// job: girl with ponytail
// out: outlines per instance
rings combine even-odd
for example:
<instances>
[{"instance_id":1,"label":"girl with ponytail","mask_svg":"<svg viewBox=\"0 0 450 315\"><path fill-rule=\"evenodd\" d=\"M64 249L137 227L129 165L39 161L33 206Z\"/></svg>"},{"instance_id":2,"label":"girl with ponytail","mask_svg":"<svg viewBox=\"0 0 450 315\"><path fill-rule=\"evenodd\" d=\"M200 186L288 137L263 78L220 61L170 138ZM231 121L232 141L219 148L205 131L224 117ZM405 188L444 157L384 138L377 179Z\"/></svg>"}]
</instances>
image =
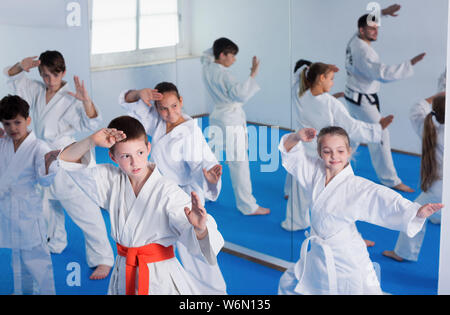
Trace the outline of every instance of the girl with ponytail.
<instances>
[{"instance_id":1,"label":"girl with ponytail","mask_svg":"<svg viewBox=\"0 0 450 315\"><path fill-rule=\"evenodd\" d=\"M353 118L349 113L345 105L336 98L337 94L333 95L329 93L334 84L334 74L340 70L335 65L318 62L311 63L305 60L299 60L296 65L292 90L293 114L293 129L312 128L319 130L327 126L339 126L348 131L350 138L353 142L376 143L381 142L382 132L393 120L393 115L382 118L379 123L367 123ZM309 209L309 202L307 197L297 184L287 175L285 187L285 197L289 198L286 211L286 218L280 225L285 229L291 231L306 229L310 226ZM317 157L316 140L305 144L308 155L312 157ZM367 245L373 245L372 241Z\"/></svg>"},{"instance_id":2,"label":"girl with ponytail","mask_svg":"<svg viewBox=\"0 0 450 315\"><path fill-rule=\"evenodd\" d=\"M419 102L412 107L410 118L413 126L418 135L422 138L422 154L420 174L421 174L421 180L420 184L422 192L415 201L416 202L423 205L428 203L441 202L442 198L444 137L445 121L445 92L441 92L437 94ZM399 261L407 260L412 261L417 261L420 251L426 230L426 224L424 224L422 230L415 237L411 238L400 232L394 251L384 251L383 255ZM440 211L429 218L431 223L440 224Z\"/></svg>"}]
</instances>

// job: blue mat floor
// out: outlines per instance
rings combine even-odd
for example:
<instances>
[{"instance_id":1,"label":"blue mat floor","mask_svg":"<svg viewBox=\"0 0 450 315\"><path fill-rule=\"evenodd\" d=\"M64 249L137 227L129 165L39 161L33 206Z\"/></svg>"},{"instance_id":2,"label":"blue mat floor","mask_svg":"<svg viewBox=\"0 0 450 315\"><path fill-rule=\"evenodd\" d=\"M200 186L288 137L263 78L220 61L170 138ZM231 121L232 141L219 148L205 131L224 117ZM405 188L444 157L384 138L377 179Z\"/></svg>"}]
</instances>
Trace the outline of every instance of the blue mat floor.
<instances>
[{"instance_id":1,"label":"blue mat floor","mask_svg":"<svg viewBox=\"0 0 450 315\"><path fill-rule=\"evenodd\" d=\"M286 173L281 165L273 172L261 172L261 166L271 162L250 162L253 190L254 194L260 205L271 209L271 214L266 216L244 216L236 208L228 168L224 163L221 194L216 202L207 202L205 209L215 217L219 228L226 241L287 261L294 262L299 258L300 245L304 238L304 231L288 232L281 228L280 223L285 219L286 200L282 197ZM416 294L437 295L440 226L428 223L427 231L419 261L398 263L381 255L382 250L393 249L399 232L389 230L363 222L357 222L358 228L365 239L375 241L375 246L369 249L370 258L380 266L381 284L384 292L403 295ZM109 278L95 281L88 279L92 271L86 266L83 233L66 215L66 226L69 244L62 254L52 256L57 294L73 295L80 294L88 295L106 294ZM221 252L217 258L228 287L228 294L247 295L269 295L276 294L281 272L245 260L226 253ZM401 193L405 197L413 201L419 194L419 176L420 158L403 154L393 153L394 162L400 177L404 183L416 189L416 193ZM11 294L13 290L12 272L10 264L10 249L0 249L0 294ZM352 164L356 174L377 182L377 178L371 164L367 147L360 146L354 157ZM70 286L70 279L73 265L80 267L81 285ZM96 148L97 163L111 163L106 150ZM102 211L108 231L110 230L109 220L107 211ZM203 127L207 126L207 118L203 118L202 123ZM279 130L279 138L287 132ZM265 152L270 152L270 142ZM110 238L115 253L115 243Z\"/></svg>"}]
</instances>

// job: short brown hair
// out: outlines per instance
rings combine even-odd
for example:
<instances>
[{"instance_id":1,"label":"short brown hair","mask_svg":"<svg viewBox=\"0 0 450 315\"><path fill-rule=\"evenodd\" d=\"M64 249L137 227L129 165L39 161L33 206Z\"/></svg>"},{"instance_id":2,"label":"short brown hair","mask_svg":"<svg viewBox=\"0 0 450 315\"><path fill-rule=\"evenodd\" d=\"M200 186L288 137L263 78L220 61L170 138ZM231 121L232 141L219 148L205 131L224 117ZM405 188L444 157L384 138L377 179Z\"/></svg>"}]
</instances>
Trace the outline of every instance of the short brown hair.
<instances>
[{"instance_id":1,"label":"short brown hair","mask_svg":"<svg viewBox=\"0 0 450 315\"><path fill-rule=\"evenodd\" d=\"M39 71L41 71L41 67L43 66L47 67L50 72L54 74L57 74L65 71L66 69L65 61L63 55L58 51L46 51L40 54L39 61L40 59Z\"/></svg>"},{"instance_id":2,"label":"short brown hair","mask_svg":"<svg viewBox=\"0 0 450 315\"><path fill-rule=\"evenodd\" d=\"M26 101L19 96L15 95L8 95L0 100L0 121L13 119L20 115L25 119L29 117L29 110L30 106Z\"/></svg>"},{"instance_id":3,"label":"short brown hair","mask_svg":"<svg viewBox=\"0 0 450 315\"><path fill-rule=\"evenodd\" d=\"M129 140L134 140L139 139L143 137L146 145L148 144L148 140L146 132L144 126L140 122L140 121L130 116L120 116L114 119L109 123L108 128L113 128L125 132L126 138L120 142L125 142ZM110 149L110 153L114 153L114 144Z\"/></svg>"}]
</instances>

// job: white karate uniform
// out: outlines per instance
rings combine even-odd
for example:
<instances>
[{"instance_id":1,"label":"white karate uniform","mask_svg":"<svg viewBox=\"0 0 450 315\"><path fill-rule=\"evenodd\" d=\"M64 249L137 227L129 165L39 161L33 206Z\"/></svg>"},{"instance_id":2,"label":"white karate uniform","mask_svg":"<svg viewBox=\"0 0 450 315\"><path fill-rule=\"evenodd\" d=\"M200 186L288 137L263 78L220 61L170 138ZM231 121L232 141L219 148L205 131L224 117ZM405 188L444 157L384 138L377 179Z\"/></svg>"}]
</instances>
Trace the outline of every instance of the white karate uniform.
<instances>
[{"instance_id":1,"label":"white karate uniform","mask_svg":"<svg viewBox=\"0 0 450 315\"><path fill-rule=\"evenodd\" d=\"M427 192L423 192L416 198L415 202L424 205L428 203L442 203L443 172L443 161L444 143L445 125L438 123L433 115L432 119L437 133L437 143L435 151L438 173L441 179L435 180ZM412 261L417 261L426 231L426 224L424 224L422 230L412 238L403 233L400 233L394 250L396 254L404 259ZM411 109L410 116L411 122L416 133L422 138L425 117L432 111L432 105L425 100L422 100L414 105ZM440 218L441 210L432 215L429 220L434 223L440 223Z\"/></svg>"},{"instance_id":2,"label":"white karate uniform","mask_svg":"<svg viewBox=\"0 0 450 315\"><path fill-rule=\"evenodd\" d=\"M215 185L208 182L204 177L203 168L208 170L219 163L206 142L201 130L194 119L183 113L184 122L176 127L167 134L166 130L167 124L160 116L154 105L150 107L140 100L129 104L125 100L125 96L128 91L123 91L119 97L119 104L126 110L127 114L139 120L143 125L147 134L152 136L151 161L156 163L162 175L174 181L189 195L194 190L204 206L206 199L213 201L217 200L221 187L221 180ZM211 265L206 263L201 259L197 259L188 252L186 248L181 242L177 242L178 253L185 269L198 282L197 286L203 294L226 294L226 285L218 264Z\"/></svg>"},{"instance_id":3,"label":"white karate uniform","mask_svg":"<svg viewBox=\"0 0 450 315\"><path fill-rule=\"evenodd\" d=\"M36 139L35 134L31 131L15 152L13 140L8 136L0 139L0 199L0 248L12 248L12 263L14 275L14 294L31 294L35 293L46 294L55 294L53 270L51 258L47 244L45 220L42 207L42 190L38 185L47 186L51 185L56 175L56 163L51 164L48 175L45 174L45 154L51 150L43 141Z\"/></svg>"},{"instance_id":4,"label":"white karate uniform","mask_svg":"<svg viewBox=\"0 0 450 315\"><path fill-rule=\"evenodd\" d=\"M292 89L292 95L295 117L295 127L297 131L303 128L314 128L319 132L322 128L330 126L338 126L344 128L348 133L352 143L358 142L377 143L381 142L382 130L380 123L369 123L355 119L351 116L345 106L339 100L328 93L324 93L314 97L309 89L299 98L300 81L298 72L302 70L302 68L297 71ZM282 227L287 230L298 230L305 229L310 226L309 204L308 195L295 180L292 180L291 191L288 193L289 197L286 210L286 218L282 223ZM313 141L304 144L309 157L318 157L316 137Z\"/></svg>"},{"instance_id":5,"label":"white karate uniform","mask_svg":"<svg viewBox=\"0 0 450 315\"><path fill-rule=\"evenodd\" d=\"M162 175L154 163L147 164L153 171L137 196L135 195L128 176L118 168L110 164L93 165L89 163L93 159L87 154L82 160L82 164L60 161L61 167L67 169L74 180L95 202L99 206L109 211L111 223L111 234L116 243L128 247L139 247L154 243L167 247L178 241L182 242L193 256L199 257L209 264L217 264L216 256L224 244L223 239L214 221L210 215L207 222L208 236L198 241L193 227L188 221L184 212L185 207L191 208L191 198L176 183ZM149 271L149 294L201 294L194 281L185 271L177 259L174 257L167 260L147 264ZM125 280L126 258L117 255L107 294L125 294Z\"/></svg>"},{"instance_id":6,"label":"white karate uniform","mask_svg":"<svg viewBox=\"0 0 450 315\"><path fill-rule=\"evenodd\" d=\"M259 207L252 193L252 187L247 150L248 148L247 122L245 113L242 107L260 88L254 79L250 77L243 83L238 82L226 67L214 62L214 57L212 53L212 49L207 49L201 59L203 70L203 78L207 89L212 98L215 107L209 116L210 126L214 126L219 127L225 140L226 160L229 170L237 207L243 214L250 214L255 212ZM215 138L217 145L223 148L223 138L218 141Z\"/></svg>"},{"instance_id":7,"label":"white karate uniform","mask_svg":"<svg viewBox=\"0 0 450 315\"><path fill-rule=\"evenodd\" d=\"M345 91L345 95L347 102L347 107L351 115L357 119L372 123L378 123L382 117L378 108L380 106L379 101L375 98L375 94L380 90L381 83L390 82L409 77L413 75L413 67L409 60L397 65L388 65L381 63L380 59L373 47L362 40L355 34L348 44L346 52L346 61L347 79ZM397 175L392 158L389 133L386 128L383 132L382 142L377 144L368 144L369 151L374 168L381 183L386 186L393 187L401 183L401 179ZM361 104L356 106L355 102Z\"/></svg>"},{"instance_id":8,"label":"white karate uniform","mask_svg":"<svg viewBox=\"0 0 450 315\"><path fill-rule=\"evenodd\" d=\"M303 243L301 249L300 260L286 271L280 279L279 288L279 294L382 294L381 288L364 242L355 225L355 221L364 221L391 229L404 231L410 236L416 235L426 220L416 217L420 205L404 198L396 192L384 186L376 184L366 179L354 175L351 165L347 166L326 185L326 168L321 158L312 158L307 155L303 142L300 142L288 152L283 146L287 135L282 138L279 148L282 156L282 164L287 170L309 194L311 201L311 232ZM308 253L308 244L311 244L311 249Z\"/></svg>"},{"instance_id":9,"label":"white karate uniform","mask_svg":"<svg viewBox=\"0 0 450 315\"><path fill-rule=\"evenodd\" d=\"M440 76L438 80L438 92L441 92L446 90L446 68L445 70Z\"/></svg>"},{"instance_id":10,"label":"white karate uniform","mask_svg":"<svg viewBox=\"0 0 450 315\"><path fill-rule=\"evenodd\" d=\"M52 185L45 191L44 204L44 212L46 212L48 226L49 248L53 253L61 253L67 245L67 236L65 225L64 209L84 234L86 249L86 256L89 267L94 267L102 264L111 266L114 262L114 255L107 234L106 228L101 211L89 198L82 193L64 171L59 171ZM32 119L33 129L37 138L45 141L52 150L61 149L75 141L73 136L76 132L89 130L94 132L101 122L101 116L91 119L87 116L81 102L68 94L70 90L68 82L54 95L47 105L46 100L46 88L45 83L29 79L24 71L10 78L6 72L12 67L8 67L3 71L8 77L8 83L12 91L26 100L30 106L30 115Z\"/></svg>"}]
</instances>

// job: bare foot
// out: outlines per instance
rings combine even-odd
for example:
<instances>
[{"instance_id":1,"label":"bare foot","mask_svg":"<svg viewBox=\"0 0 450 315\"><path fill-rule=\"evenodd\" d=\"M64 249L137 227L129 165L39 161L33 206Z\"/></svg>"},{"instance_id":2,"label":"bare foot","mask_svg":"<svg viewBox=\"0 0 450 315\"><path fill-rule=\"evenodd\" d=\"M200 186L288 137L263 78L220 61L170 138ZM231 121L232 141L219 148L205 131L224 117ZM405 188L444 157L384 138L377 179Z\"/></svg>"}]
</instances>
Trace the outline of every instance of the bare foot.
<instances>
[{"instance_id":1,"label":"bare foot","mask_svg":"<svg viewBox=\"0 0 450 315\"><path fill-rule=\"evenodd\" d=\"M290 199L289 198L289 195L285 195L284 198L286 200Z\"/></svg>"},{"instance_id":2,"label":"bare foot","mask_svg":"<svg viewBox=\"0 0 450 315\"><path fill-rule=\"evenodd\" d=\"M99 280L103 279L107 277L112 267L111 266L103 265L98 265L94 272L93 272L89 278L89 279L94 280Z\"/></svg>"},{"instance_id":3,"label":"bare foot","mask_svg":"<svg viewBox=\"0 0 450 315\"><path fill-rule=\"evenodd\" d=\"M402 262L403 260L403 258L397 255L394 251L390 251L386 250L387 251L383 251L382 254L383 255L387 257L391 258L399 262Z\"/></svg>"},{"instance_id":4,"label":"bare foot","mask_svg":"<svg viewBox=\"0 0 450 315\"><path fill-rule=\"evenodd\" d=\"M375 244L375 242L368 240L364 240L365 243L367 247L373 247Z\"/></svg>"},{"instance_id":5,"label":"bare foot","mask_svg":"<svg viewBox=\"0 0 450 315\"><path fill-rule=\"evenodd\" d=\"M266 215L270 213L270 209L261 207L259 206L257 210L254 212L248 215Z\"/></svg>"},{"instance_id":6,"label":"bare foot","mask_svg":"<svg viewBox=\"0 0 450 315\"><path fill-rule=\"evenodd\" d=\"M402 183L399 184L395 186L391 188L393 188L393 189L405 192L414 192L414 190L408 186Z\"/></svg>"}]
</instances>

